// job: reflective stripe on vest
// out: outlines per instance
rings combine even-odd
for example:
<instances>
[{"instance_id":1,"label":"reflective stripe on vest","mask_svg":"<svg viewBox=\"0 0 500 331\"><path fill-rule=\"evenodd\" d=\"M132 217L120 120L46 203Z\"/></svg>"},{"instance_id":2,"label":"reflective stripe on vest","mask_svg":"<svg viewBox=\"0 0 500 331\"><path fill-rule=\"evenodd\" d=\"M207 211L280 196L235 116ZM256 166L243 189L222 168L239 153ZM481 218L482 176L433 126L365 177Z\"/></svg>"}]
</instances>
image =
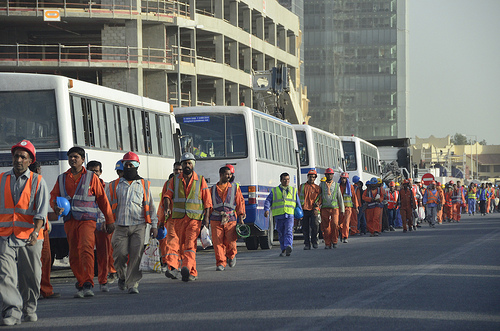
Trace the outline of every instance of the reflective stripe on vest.
<instances>
[{"instance_id":1,"label":"reflective stripe on vest","mask_svg":"<svg viewBox=\"0 0 500 331\"><path fill-rule=\"evenodd\" d=\"M426 194L427 192L427 204L432 204L430 203L438 204L439 198L438 200L439 195L439 191L438 193L437 189L435 195L431 190L427 189Z\"/></svg>"},{"instance_id":2,"label":"reflective stripe on vest","mask_svg":"<svg viewBox=\"0 0 500 331\"><path fill-rule=\"evenodd\" d=\"M11 176L3 172L0 176L0 236L9 236L13 234L20 239L28 239L35 226L34 221L34 217L36 213L35 199L37 190L39 186L42 176L34 173L30 171L30 176L27 181L18 202L14 205L12 194L10 186L11 180ZM43 229L40 229L37 239L43 239ZM36 180L36 185L33 185L34 180Z\"/></svg>"},{"instance_id":3,"label":"reflective stripe on vest","mask_svg":"<svg viewBox=\"0 0 500 331\"><path fill-rule=\"evenodd\" d=\"M473 190L469 190L468 193L468 199L476 199L476 192Z\"/></svg>"},{"instance_id":4,"label":"reflective stripe on vest","mask_svg":"<svg viewBox=\"0 0 500 331\"><path fill-rule=\"evenodd\" d=\"M93 171L87 171L86 173L82 174L79 182L73 197L70 197L67 193L65 187L66 173L60 174L58 178L59 188L61 196L64 197L70 201L71 209L70 213L64 217L64 221L68 221L72 217L76 220L97 220L99 216L99 208L97 204L95 196L90 194L90 189L92 180L95 175Z\"/></svg>"},{"instance_id":5,"label":"reflective stripe on vest","mask_svg":"<svg viewBox=\"0 0 500 331\"><path fill-rule=\"evenodd\" d=\"M346 185L346 189L343 195L344 206L347 207L353 207L352 196L347 195L345 192L347 192L347 187ZM352 193L353 189L352 191L351 189L351 195Z\"/></svg>"},{"instance_id":6,"label":"reflective stripe on vest","mask_svg":"<svg viewBox=\"0 0 500 331\"><path fill-rule=\"evenodd\" d=\"M304 205L305 199L305 185L304 183L300 185L299 190L299 199L302 207Z\"/></svg>"},{"instance_id":7,"label":"reflective stripe on vest","mask_svg":"<svg viewBox=\"0 0 500 331\"><path fill-rule=\"evenodd\" d=\"M333 183L335 186L333 191L334 192L329 195L328 194L329 189L325 182L320 182L321 191L322 197L322 203L321 208L339 208L337 198L337 192L339 188L339 187L338 183Z\"/></svg>"},{"instance_id":8,"label":"reflective stripe on vest","mask_svg":"<svg viewBox=\"0 0 500 331\"><path fill-rule=\"evenodd\" d=\"M289 186L288 192L286 196L283 195L279 185L278 187L273 188L272 193L273 191L273 199L271 207L273 217L285 214L293 214L296 206L296 199L297 191L294 187Z\"/></svg>"},{"instance_id":9,"label":"reflective stripe on vest","mask_svg":"<svg viewBox=\"0 0 500 331\"><path fill-rule=\"evenodd\" d=\"M150 182L145 180L141 177L141 182L143 189L143 209L145 221L147 223L151 223L151 214L149 206L149 202ZM116 191L120 178L119 178L109 183L110 189L110 202L112 211L115 218L116 218L116 214L118 205L118 200ZM147 182L147 188L145 187Z\"/></svg>"},{"instance_id":10,"label":"reflective stripe on vest","mask_svg":"<svg viewBox=\"0 0 500 331\"><path fill-rule=\"evenodd\" d=\"M229 221L236 221L236 217L235 213L236 205L235 197L237 189L236 185L227 188L227 194L224 202L221 197L217 193L217 185L213 185L211 188L212 197L213 209L212 213L210 217L210 220L218 221L222 220L221 212L224 211L229 217Z\"/></svg>"},{"instance_id":11,"label":"reflective stripe on vest","mask_svg":"<svg viewBox=\"0 0 500 331\"><path fill-rule=\"evenodd\" d=\"M388 209L396 209L399 193L398 191L394 191L392 195L390 191L387 192L388 202Z\"/></svg>"},{"instance_id":12,"label":"reflective stripe on vest","mask_svg":"<svg viewBox=\"0 0 500 331\"><path fill-rule=\"evenodd\" d=\"M186 215L192 219L201 220L203 216L204 207L201 195L201 183L203 179L203 175L198 181L193 179L193 183L190 191L187 198L184 190L184 186L181 182L180 178L177 176L174 181L174 191L173 208L172 219L178 219L182 218Z\"/></svg>"}]
</instances>

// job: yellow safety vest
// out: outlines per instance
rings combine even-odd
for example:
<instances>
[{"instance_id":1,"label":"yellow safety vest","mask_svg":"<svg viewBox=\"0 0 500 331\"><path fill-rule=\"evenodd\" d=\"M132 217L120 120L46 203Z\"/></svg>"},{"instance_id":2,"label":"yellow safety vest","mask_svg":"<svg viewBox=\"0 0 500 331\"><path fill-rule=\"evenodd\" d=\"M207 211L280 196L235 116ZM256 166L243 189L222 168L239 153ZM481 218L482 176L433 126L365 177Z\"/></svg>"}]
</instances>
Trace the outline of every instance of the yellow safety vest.
<instances>
[{"instance_id":1,"label":"yellow safety vest","mask_svg":"<svg viewBox=\"0 0 500 331\"><path fill-rule=\"evenodd\" d=\"M272 212L273 216L277 216L285 214L289 214L293 215L295 210L296 204L296 198L297 192L295 188L289 186L288 194L284 197L280 186L277 187L273 188L272 193L273 191L273 201L271 207Z\"/></svg>"},{"instance_id":2,"label":"yellow safety vest","mask_svg":"<svg viewBox=\"0 0 500 331\"><path fill-rule=\"evenodd\" d=\"M335 186L332 194L328 195L328 187L325 182L321 182L320 184L322 197L322 203L321 208L339 208L337 198L337 192L339 188L339 184L337 183L333 183Z\"/></svg>"},{"instance_id":3,"label":"yellow safety vest","mask_svg":"<svg viewBox=\"0 0 500 331\"><path fill-rule=\"evenodd\" d=\"M181 182L180 178L177 176L174 180L174 187L173 210L172 219L181 219L186 215L192 219L201 220L203 216L204 207L202 198L201 193L201 183L203 179L203 175L196 181L193 177L193 182L189 194L186 196L184 189L184 186Z\"/></svg>"}]
</instances>

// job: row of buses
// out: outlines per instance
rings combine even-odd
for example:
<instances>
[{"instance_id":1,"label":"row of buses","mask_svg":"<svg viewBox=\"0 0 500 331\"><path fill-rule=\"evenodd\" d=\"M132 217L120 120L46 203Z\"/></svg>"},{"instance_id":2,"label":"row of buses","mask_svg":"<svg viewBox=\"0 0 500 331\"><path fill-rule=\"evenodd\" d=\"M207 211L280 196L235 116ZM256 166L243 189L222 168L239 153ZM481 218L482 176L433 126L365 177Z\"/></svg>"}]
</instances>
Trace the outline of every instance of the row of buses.
<instances>
[{"instance_id":1,"label":"row of buses","mask_svg":"<svg viewBox=\"0 0 500 331\"><path fill-rule=\"evenodd\" d=\"M227 164L233 165L246 202L247 217L245 222L251 226L252 236L245 240L248 249L268 249L273 245L274 235L272 218L265 218L263 210L264 202L271 189L279 184L280 173L289 172L292 185L296 186L305 181L307 172L311 169L316 169L321 177L327 167L336 170L337 179L341 171L349 172L351 179L355 174L365 181L380 174L378 150L375 146L357 137L340 137L307 125L294 125L264 113L243 106L239 107L219 106L178 108L171 112L169 104L124 92L60 76L12 73L0 73L0 173L9 170L12 165L10 147L22 139L29 139L37 149L37 159L42 165L42 173L49 187L53 186L58 175L68 169L66 152L74 145L83 147L86 151L86 161L99 160L103 165L102 179L107 182L117 178L113 167L126 151L135 151L141 159L140 174L151 181L153 193L159 199L163 183L172 171L172 164L185 152L191 152L197 157L196 172L205 176L208 184L213 186L218 180L218 169ZM60 258L65 255L61 250L65 243L65 236L62 221L53 222L51 246Z\"/></svg>"}]
</instances>

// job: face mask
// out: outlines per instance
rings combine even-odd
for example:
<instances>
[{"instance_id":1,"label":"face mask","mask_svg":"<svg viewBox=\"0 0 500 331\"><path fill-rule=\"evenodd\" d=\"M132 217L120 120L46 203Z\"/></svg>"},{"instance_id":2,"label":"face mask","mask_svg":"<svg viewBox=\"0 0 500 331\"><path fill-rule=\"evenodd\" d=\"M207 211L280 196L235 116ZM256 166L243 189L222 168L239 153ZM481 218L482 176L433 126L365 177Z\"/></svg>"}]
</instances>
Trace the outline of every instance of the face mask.
<instances>
[{"instance_id":1,"label":"face mask","mask_svg":"<svg viewBox=\"0 0 500 331\"><path fill-rule=\"evenodd\" d=\"M187 168L183 168L183 174L186 175L192 175L190 174L194 171L192 169L185 167Z\"/></svg>"},{"instance_id":2,"label":"face mask","mask_svg":"<svg viewBox=\"0 0 500 331\"><path fill-rule=\"evenodd\" d=\"M134 168L124 168L124 173L123 177L127 180L134 180L137 178L138 174L138 168L132 167Z\"/></svg>"}]
</instances>

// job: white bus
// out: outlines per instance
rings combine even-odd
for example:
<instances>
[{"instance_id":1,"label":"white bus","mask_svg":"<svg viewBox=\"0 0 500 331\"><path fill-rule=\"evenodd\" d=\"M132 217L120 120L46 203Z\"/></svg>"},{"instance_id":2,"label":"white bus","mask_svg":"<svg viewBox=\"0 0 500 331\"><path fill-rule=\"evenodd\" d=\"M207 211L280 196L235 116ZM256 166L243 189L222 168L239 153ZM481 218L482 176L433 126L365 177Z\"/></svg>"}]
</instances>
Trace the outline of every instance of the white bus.
<instances>
[{"instance_id":1,"label":"white bus","mask_svg":"<svg viewBox=\"0 0 500 331\"><path fill-rule=\"evenodd\" d=\"M42 164L42 175L51 191L58 175L69 169L66 152L73 146L79 146L85 149L86 153L85 161L96 160L101 162L103 166L102 179L106 182L116 179L115 164L127 151L134 151L139 155L141 163L139 170L140 175L151 181L151 189L158 203L162 187L171 172L174 160L179 158L178 126L168 104L132 94L60 76L16 73L0 73L0 171L4 172L12 168L11 146L23 139L28 139L33 143L37 151L36 159ZM66 241L62 220L53 223L53 228L50 237L57 240L50 240L53 251L59 257L64 257L66 253L60 251Z\"/></svg>"},{"instance_id":2,"label":"white bus","mask_svg":"<svg viewBox=\"0 0 500 331\"><path fill-rule=\"evenodd\" d=\"M378 148L374 145L360 138L352 136L341 136L345 161L346 159L346 171L349 173L351 180L354 176L358 176L365 183L373 177L380 177L381 175L380 158Z\"/></svg>"},{"instance_id":3,"label":"white bus","mask_svg":"<svg viewBox=\"0 0 500 331\"><path fill-rule=\"evenodd\" d=\"M297 186L297 169L296 140L292 125L273 116L242 106L209 106L207 107L183 107L174 109L175 114L182 131L181 148L183 152L191 152L197 157L195 171L205 177L209 186L217 184L219 177L219 168L229 163L235 167L235 182L239 183L245 200L247 217L245 221L251 228L251 236L245 239L246 247L251 250L257 249L259 245L263 249L268 249L272 247L274 236L274 226L272 218L265 219L263 209L265 200L271 190L279 184L280 174L286 172L290 174L292 186Z\"/></svg>"},{"instance_id":4,"label":"white bus","mask_svg":"<svg viewBox=\"0 0 500 331\"><path fill-rule=\"evenodd\" d=\"M344 155L341 141L339 137L334 134L324 131L308 125L293 125L297 138L299 154L301 176L300 181L302 183L307 181L307 174L309 170L314 169L318 172L318 178L322 175L328 167L335 170L334 180L338 180L344 168Z\"/></svg>"}]
</instances>

